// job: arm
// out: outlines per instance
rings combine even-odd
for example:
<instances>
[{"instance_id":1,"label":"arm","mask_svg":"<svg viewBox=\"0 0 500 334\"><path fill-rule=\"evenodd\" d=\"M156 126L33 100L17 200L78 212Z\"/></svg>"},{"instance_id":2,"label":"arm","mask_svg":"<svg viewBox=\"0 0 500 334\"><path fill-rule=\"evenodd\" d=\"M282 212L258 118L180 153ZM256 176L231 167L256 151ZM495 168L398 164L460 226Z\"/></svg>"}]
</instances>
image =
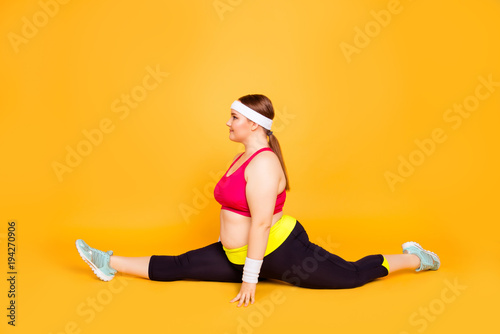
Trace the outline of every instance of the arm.
<instances>
[{"instance_id":1,"label":"arm","mask_svg":"<svg viewBox=\"0 0 500 334\"><path fill-rule=\"evenodd\" d=\"M268 241L278 190L281 170L281 166L276 156L272 153L262 154L255 158L245 171L247 177L246 194L251 216L251 223L248 242L247 257L244 269L243 282L239 293L231 302L240 300L238 307L245 301L245 307L250 299L253 305L255 298L256 282L248 282L249 272L254 272L253 279L256 280L261 267Z\"/></svg>"},{"instance_id":2,"label":"arm","mask_svg":"<svg viewBox=\"0 0 500 334\"><path fill-rule=\"evenodd\" d=\"M248 176L247 181L246 192L247 200L251 214L251 224L248 243L247 257L256 260L263 260L268 241L278 190L280 178L281 166L274 153L266 152L267 154L254 159L254 164L248 166L247 171Z\"/></svg>"}]
</instances>

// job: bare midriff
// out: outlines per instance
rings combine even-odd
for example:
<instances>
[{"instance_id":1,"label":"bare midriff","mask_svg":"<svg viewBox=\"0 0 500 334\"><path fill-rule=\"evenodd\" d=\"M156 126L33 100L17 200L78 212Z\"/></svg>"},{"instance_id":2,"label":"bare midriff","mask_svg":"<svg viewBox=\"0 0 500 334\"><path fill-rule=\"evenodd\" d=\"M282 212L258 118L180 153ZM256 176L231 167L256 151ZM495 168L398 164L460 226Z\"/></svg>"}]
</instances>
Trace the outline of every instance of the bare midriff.
<instances>
[{"instance_id":1,"label":"bare midriff","mask_svg":"<svg viewBox=\"0 0 500 334\"><path fill-rule=\"evenodd\" d=\"M230 249L238 248L248 244L248 241L251 224L251 217L247 217L228 210L222 209L220 215L220 237L222 245L227 248ZM272 227L283 215L283 210L281 212L274 214L272 220Z\"/></svg>"}]
</instances>

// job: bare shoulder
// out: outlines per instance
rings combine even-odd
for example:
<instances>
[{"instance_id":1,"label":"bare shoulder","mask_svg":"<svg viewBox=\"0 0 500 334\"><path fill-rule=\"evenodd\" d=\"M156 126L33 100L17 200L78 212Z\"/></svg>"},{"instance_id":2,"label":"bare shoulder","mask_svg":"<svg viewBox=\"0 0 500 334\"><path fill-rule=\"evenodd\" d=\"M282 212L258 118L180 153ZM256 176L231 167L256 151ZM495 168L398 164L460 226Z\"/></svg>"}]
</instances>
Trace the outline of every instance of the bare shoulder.
<instances>
[{"instance_id":1,"label":"bare shoulder","mask_svg":"<svg viewBox=\"0 0 500 334\"><path fill-rule=\"evenodd\" d=\"M254 157L254 159L249 163L248 167L253 171L259 172L263 172L273 170L280 170L281 166L280 162L277 156L274 152L270 151L263 151Z\"/></svg>"}]
</instances>

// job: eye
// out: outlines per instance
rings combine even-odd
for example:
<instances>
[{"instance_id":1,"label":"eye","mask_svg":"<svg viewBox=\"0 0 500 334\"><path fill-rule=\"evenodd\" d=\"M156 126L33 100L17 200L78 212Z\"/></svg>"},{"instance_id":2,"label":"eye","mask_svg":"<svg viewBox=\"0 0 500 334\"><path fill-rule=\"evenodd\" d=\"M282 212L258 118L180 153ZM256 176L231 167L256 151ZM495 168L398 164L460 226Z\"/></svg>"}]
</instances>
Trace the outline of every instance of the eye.
<instances>
[{"instance_id":1,"label":"eye","mask_svg":"<svg viewBox=\"0 0 500 334\"><path fill-rule=\"evenodd\" d=\"M237 119L237 117L233 115L232 117L233 119Z\"/></svg>"}]
</instances>

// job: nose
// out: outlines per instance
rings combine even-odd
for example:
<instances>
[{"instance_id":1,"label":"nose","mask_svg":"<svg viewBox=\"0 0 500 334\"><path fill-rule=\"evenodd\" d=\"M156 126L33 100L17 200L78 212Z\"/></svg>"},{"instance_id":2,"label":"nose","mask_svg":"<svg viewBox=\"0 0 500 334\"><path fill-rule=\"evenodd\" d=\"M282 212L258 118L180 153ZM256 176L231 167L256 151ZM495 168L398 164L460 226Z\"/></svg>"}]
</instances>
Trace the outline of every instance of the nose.
<instances>
[{"instance_id":1,"label":"nose","mask_svg":"<svg viewBox=\"0 0 500 334\"><path fill-rule=\"evenodd\" d=\"M229 128L231 125L231 120L230 118L226 124Z\"/></svg>"}]
</instances>

